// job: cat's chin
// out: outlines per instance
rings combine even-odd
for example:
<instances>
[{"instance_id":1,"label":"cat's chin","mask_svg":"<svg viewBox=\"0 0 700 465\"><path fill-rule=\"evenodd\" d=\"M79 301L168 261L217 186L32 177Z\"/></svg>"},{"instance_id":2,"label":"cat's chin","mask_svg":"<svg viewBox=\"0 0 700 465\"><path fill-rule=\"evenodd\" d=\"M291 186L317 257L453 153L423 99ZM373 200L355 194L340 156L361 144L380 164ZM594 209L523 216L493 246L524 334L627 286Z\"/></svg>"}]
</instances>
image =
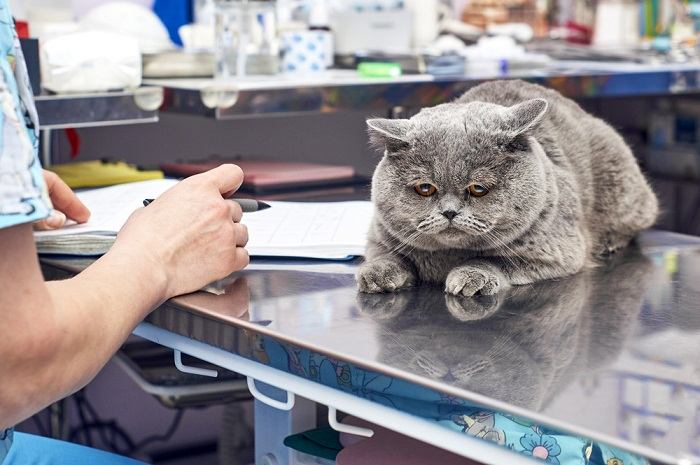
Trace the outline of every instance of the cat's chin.
<instances>
[{"instance_id":1,"label":"cat's chin","mask_svg":"<svg viewBox=\"0 0 700 465\"><path fill-rule=\"evenodd\" d=\"M444 245L451 246L462 246L470 242L475 238L474 234L464 231L454 227L449 227L433 235L434 240Z\"/></svg>"}]
</instances>

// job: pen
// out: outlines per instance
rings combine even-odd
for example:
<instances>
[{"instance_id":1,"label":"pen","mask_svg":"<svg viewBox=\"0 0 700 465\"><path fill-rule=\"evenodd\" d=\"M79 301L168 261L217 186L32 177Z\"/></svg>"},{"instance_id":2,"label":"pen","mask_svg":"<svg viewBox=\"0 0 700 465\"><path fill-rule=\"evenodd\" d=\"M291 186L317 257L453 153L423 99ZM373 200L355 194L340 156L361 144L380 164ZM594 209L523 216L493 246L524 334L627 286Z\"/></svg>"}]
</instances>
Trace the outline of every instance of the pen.
<instances>
[{"instance_id":1,"label":"pen","mask_svg":"<svg viewBox=\"0 0 700 465\"><path fill-rule=\"evenodd\" d=\"M241 207L243 213L250 213L270 208L270 205L264 202L259 201L252 199L226 199L238 203ZM143 206L148 206L155 199L147 199L143 200Z\"/></svg>"}]
</instances>

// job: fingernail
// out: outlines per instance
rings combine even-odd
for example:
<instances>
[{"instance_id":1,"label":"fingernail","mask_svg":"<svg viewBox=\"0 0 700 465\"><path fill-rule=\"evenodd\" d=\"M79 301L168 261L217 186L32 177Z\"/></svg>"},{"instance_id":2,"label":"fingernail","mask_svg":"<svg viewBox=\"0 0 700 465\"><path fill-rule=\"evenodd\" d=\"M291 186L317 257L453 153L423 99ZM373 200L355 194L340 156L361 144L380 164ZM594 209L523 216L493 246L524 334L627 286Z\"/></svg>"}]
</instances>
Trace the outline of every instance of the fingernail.
<instances>
[{"instance_id":1,"label":"fingernail","mask_svg":"<svg viewBox=\"0 0 700 465\"><path fill-rule=\"evenodd\" d=\"M61 211L53 210L50 215L46 220L46 224L50 227L56 229L61 227L65 224L66 220L66 216Z\"/></svg>"}]
</instances>

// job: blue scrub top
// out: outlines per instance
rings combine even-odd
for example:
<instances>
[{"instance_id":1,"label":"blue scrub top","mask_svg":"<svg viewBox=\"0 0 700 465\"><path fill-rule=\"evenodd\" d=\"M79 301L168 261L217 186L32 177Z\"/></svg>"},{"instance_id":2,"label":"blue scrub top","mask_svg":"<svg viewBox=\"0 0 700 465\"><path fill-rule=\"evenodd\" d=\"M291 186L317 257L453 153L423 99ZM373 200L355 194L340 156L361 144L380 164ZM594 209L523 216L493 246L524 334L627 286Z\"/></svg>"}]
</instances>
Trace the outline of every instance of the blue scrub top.
<instances>
[{"instance_id":1,"label":"blue scrub top","mask_svg":"<svg viewBox=\"0 0 700 465\"><path fill-rule=\"evenodd\" d=\"M48 217L50 206L45 190L41 168L38 158L38 119L33 101L28 75L10 11L6 0L0 0L0 229Z\"/></svg>"},{"instance_id":2,"label":"blue scrub top","mask_svg":"<svg viewBox=\"0 0 700 465\"><path fill-rule=\"evenodd\" d=\"M12 19L6 0L0 0L0 229L34 221L47 217L50 211L50 205L43 180L42 172L38 157L38 119L34 105L26 67ZM12 442L12 430L0 431L0 463L5 459ZM0 314L0 319L10 316ZM0 309L8 313L11 309Z\"/></svg>"}]
</instances>

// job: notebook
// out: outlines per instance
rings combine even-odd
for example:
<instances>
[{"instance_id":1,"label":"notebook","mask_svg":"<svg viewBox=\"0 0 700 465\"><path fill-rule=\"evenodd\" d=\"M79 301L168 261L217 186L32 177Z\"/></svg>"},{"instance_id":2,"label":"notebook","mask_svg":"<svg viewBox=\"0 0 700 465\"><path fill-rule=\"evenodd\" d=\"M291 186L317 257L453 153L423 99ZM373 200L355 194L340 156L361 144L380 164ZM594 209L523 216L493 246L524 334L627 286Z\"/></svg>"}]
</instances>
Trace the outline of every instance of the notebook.
<instances>
[{"instance_id":1,"label":"notebook","mask_svg":"<svg viewBox=\"0 0 700 465\"><path fill-rule=\"evenodd\" d=\"M269 201L271 208L258 212L244 214L242 222L248 226L250 239L247 248L251 256L290 257L341 260L363 255L373 210L372 203L364 201L340 202L285 202ZM174 180L165 179L133 183L83 191L77 194L91 211L92 215L89 222L81 225L71 224L59 230L34 232L38 251L45 254L98 255L105 253L114 241L117 233L133 211L142 207L142 199L155 198L178 182Z\"/></svg>"}]
</instances>

